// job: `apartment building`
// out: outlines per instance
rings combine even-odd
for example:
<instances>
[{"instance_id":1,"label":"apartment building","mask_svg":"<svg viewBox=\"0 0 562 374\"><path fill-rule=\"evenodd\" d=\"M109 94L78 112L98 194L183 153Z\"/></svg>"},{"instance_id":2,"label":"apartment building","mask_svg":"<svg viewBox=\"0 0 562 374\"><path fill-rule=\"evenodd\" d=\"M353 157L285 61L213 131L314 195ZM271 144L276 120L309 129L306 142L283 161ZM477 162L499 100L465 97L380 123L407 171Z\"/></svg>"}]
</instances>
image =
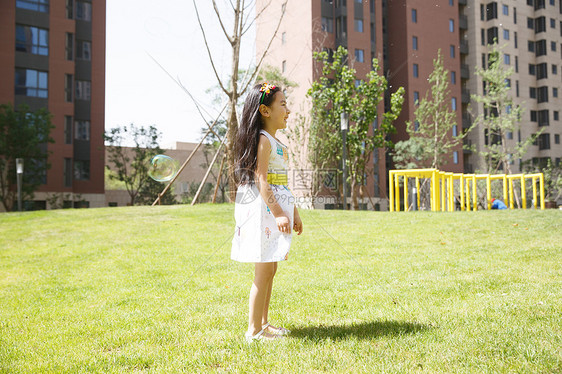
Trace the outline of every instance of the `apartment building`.
<instances>
[{"instance_id":1,"label":"apartment building","mask_svg":"<svg viewBox=\"0 0 562 374\"><path fill-rule=\"evenodd\" d=\"M16 108L25 102L32 110L47 108L53 116L52 121L55 127L51 134L56 143L48 145L50 167L43 179L43 183L35 194L35 201L27 205L28 209L49 209L47 199L57 194L64 197L70 205L76 196L81 195L77 207L99 207L105 205L104 186L104 144L103 140L105 93L105 29L106 9L104 0L89 1L83 0L7 0L0 2L0 77L0 103L13 103Z\"/></svg>"},{"instance_id":2,"label":"apartment building","mask_svg":"<svg viewBox=\"0 0 562 374\"><path fill-rule=\"evenodd\" d=\"M522 141L543 130L538 139L528 150L523 159L512 158L513 171L521 171L524 161L531 161L543 165L548 158L559 164L562 156L562 146L560 142L562 127L560 116L562 108L561 92L562 80L562 0L512 0L510 1L474 1L474 5L461 7L461 12L467 17L468 27L464 40L469 44L470 53L465 57L465 66L470 66L470 78L463 81L463 91L481 94L484 89L482 79L474 74L475 67L486 67L488 62L489 45L496 39L503 48L505 66L513 68L514 72L508 83L511 87L511 93L516 105L521 105L524 111L518 132L508 134L508 142ZM470 172L485 169L483 159L475 153L467 153L465 160L465 169ZM477 128L468 136L468 141L478 149L482 149L486 143L485 131ZM470 114L463 106L463 117L466 121L483 112L483 107L472 102Z\"/></svg>"}]
</instances>

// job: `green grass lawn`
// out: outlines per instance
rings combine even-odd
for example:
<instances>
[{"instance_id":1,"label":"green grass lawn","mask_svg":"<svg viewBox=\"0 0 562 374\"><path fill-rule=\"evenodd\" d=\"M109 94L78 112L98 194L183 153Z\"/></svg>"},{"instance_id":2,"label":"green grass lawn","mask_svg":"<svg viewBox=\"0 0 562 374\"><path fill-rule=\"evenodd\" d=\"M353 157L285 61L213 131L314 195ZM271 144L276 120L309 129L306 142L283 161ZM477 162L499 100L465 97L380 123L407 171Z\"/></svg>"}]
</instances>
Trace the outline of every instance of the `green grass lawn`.
<instances>
[{"instance_id":1,"label":"green grass lawn","mask_svg":"<svg viewBox=\"0 0 562 374\"><path fill-rule=\"evenodd\" d=\"M137 207L0 214L0 372L21 373L44 372L70 373L85 372L304 372L562 372L562 211L492 211L441 213L417 212L406 213L368 212L302 211L305 233L294 237L290 260L280 264L274 285L269 321L293 330L291 336L283 341L249 345L242 339L247 326L248 294L254 267L229 260L231 236L234 230L233 205L201 205L197 206Z\"/></svg>"}]
</instances>

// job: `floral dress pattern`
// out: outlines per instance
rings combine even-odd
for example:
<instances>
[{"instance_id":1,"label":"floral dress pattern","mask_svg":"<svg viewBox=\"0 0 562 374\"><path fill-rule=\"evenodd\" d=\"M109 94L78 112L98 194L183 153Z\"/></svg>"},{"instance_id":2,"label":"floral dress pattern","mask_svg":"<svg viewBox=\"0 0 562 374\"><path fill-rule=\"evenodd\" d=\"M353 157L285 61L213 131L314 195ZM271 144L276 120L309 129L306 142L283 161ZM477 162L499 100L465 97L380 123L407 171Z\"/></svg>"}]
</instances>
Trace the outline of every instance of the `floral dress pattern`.
<instances>
[{"instance_id":1,"label":"floral dress pattern","mask_svg":"<svg viewBox=\"0 0 562 374\"><path fill-rule=\"evenodd\" d=\"M238 186L235 204L235 220L236 224L234 236L232 242L231 259L240 262L277 262L285 259L290 249L292 234L281 233L278 229L275 218L260 194L256 185L247 184ZM282 182L283 184L269 183L277 201L290 220L290 227L293 228L294 216L294 197L287 185L288 148L264 130L260 133L267 136L271 145L268 168L268 180Z\"/></svg>"}]
</instances>

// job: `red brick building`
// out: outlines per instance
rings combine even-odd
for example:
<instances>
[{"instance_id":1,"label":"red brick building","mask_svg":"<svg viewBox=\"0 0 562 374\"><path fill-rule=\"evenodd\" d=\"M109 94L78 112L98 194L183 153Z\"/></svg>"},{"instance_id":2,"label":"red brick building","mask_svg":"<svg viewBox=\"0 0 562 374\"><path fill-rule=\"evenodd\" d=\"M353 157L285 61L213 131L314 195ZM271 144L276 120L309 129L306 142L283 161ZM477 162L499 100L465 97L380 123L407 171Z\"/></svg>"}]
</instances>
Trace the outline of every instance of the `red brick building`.
<instances>
[{"instance_id":1,"label":"red brick building","mask_svg":"<svg viewBox=\"0 0 562 374\"><path fill-rule=\"evenodd\" d=\"M85 202L82 206L98 207L105 205L104 188L104 143L103 139L105 95L105 41L106 9L104 0L89 1L85 0L7 0L0 3L0 75L2 83L0 87L0 103L11 103L16 107L23 103L28 104L33 111L46 106L53 116L54 129L51 134L56 143L48 144L50 168L47 173L44 183L35 194L35 203L28 208L49 208L46 200L56 194L63 194L72 201L78 193Z\"/></svg>"}]
</instances>

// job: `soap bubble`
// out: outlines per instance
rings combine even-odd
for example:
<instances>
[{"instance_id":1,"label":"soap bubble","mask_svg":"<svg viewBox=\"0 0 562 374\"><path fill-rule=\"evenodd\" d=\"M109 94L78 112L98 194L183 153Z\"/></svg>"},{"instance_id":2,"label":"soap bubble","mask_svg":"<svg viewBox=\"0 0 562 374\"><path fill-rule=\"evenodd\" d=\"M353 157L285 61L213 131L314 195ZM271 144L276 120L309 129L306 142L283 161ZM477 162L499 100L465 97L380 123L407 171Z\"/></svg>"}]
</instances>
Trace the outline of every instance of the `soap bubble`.
<instances>
[{"instance_id":1,"label":"soap bubble","mask_svg":"<svg viewBox=\"0 0 562 374\"><path fill-rule=\"evenodd\" d=\"M155 155L151 160L149 166L148 175L156 181L161 182L167 182L174 178L177 173L178 169L178 165L177 161L168 156L164 155Z\"/></svg>"}]
</instances>

